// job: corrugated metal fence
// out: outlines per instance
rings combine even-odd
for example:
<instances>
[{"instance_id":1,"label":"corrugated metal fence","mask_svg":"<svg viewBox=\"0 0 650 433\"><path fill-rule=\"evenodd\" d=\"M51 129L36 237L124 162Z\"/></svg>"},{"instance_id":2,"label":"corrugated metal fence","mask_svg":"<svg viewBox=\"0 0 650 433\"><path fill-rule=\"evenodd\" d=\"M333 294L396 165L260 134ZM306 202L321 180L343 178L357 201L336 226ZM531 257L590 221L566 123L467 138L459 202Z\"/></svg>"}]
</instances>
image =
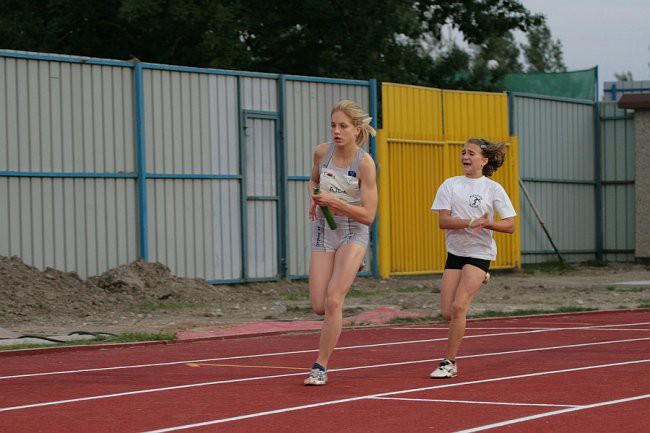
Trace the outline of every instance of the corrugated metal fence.
<instances>
[{"instance_id":1,"label":"corrugated metal fence","mask_svg":"<svg viewBox=\"0 0 650 433\"><path fill-rule=\"evenodd\" d=\"M563 259L578 262L591 260L634 261L634 137L632 116L617 108L614 102L601 103L512 93L510 107L513 132L519 139L520 176ZM537 263L557 259L553 248L534 213L531 203L522 196L521 203L521 246L523 263Z\"/></svg>"},{"instance_id":2,"label":"corrugated metal fence","mask_svg":"<svg viewBox=\"0 0 650 433\"><path fill-rule=\"evenodd\" d=\"M0 255L16 255L37 268L51 267L90 276L139 258L165 263L176 274L220 283L304 277L308 270L310 230L306 189L314 145L329 139L329 112L332 105L343 97L355 100L377 120L377 91L375 82L215 70L0 50ZM629 261L634 259L634 136L632 114L616 108L614 104L525 95L451 91L386 83L383 87L378 180L380 189L379 230L372 230L372 242L367 259L373 274L377 274L376 246L381 240L381 276L440 272L444 264L444 238L429 207L442 180L459 172L457 151L469 135L508 141L511 159L495 176L521 210L517 236L496 234L500 252L495 267L505 268L552 259L554 253L526 199L519 200L518 175L523 181L565 259L579 261L595 259ZM376 147L372 139L367 150L374 156Z\"/></svg>"},{"instance_id":3,"label":"corrugated metal fence","mask_svg":"<svg viewBox=\"0 0 650 433\"><path fill-rule=\"evenodd\" d=\"M167 264L176 275L201 278L222 283L306 276L310 232L306 187L312 162L311 153L316 144L329 139L329 109L339 98L354 99L376 119L374 82L227 71L9 51L0 52L0 168L0 255L17 255L30 265L77 272L85 277L140 258ZM374 140L368 149L374 155Z\"/></svg>"}]
</instances>

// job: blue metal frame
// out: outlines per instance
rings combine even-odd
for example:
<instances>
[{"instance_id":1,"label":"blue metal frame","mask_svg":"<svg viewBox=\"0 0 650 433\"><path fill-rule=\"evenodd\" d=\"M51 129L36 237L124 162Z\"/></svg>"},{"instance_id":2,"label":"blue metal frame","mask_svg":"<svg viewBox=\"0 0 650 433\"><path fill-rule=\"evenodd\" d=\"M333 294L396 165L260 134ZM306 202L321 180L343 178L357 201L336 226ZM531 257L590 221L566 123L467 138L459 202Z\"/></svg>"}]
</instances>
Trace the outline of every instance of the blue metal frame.
<instances>
[{"instance_id":1,"label":"blue metal frame","mask_svg":"<svg viewBox=\"0 0 650 433\"><path fill-rule=\"evenodd\" d=\"M309 181L309 176L287 176L288 158L286 147L285 127L287 119L285 94L287 81L303 81L307 82L370 87L369 113L373 118L371 125L376 128L378 116L377 95L377 80L360 80L250 72L221 69L188 67L133 61L116 60L74 56L20 52L0 49L0 57L129 68L133 70L134 88L134 120L136 163L135 171L127 173L69 172L38 172L0 171L0 177L132 179L136 181L139 255L144 261L149 261L148 236L147 179L240 180L241 212L242 274L240 279L208 280L211 284L229 284L250 281L268 281L276 278L246 279L248 264L246 259L248 251L246 227L247 223L246 198L245 123L247 117L271 119L275 121L278 188L276 197L251 197L260 200L278 200L278 239L279 277L301 279L307 276L288 276L288 247L286 238L288 233L287 204L289 181ZM229 174L147 173L145 119L144 70L159 70L230 76L237 79L237 101L239 138L240 166L239 173ZM278 81L278 113L242 110L241 81L242 77L274 79ZM371 237L372 255L372 272L364 272L359 275L378 275L377 232L377 220L372 225ZM372 136L369 143L369 154L376 160L376 139Z\"/></svg>"},{"instance_id":2,"label":"blue metal frame","mask_svg":"<svg viewBox=\"0 0 650 433\"><path fill-rule=\"evenodd\" d=\"M138 174L137 181L137 193L138 209L139 234L140 256L143 261L147 262L149 257L148 248L147 198L146 183L147 178L146 167L144 119L144 102L143 79L143 64L137 63L134 70L135 104L136 153L137 172Z\"/></svg>"},{"instance_id":3,"label":"blue metal frame","mask_svg":"<svg viewBox=\"0 0 650 433\"><path fill-rule=\"evenodd\" d=\"M283 228L285 224L282 218L283 208L281 187L283 177L282 173L281 150L282 143L280 142L279 131L280 116L277 112L273 112L254 110L241 110L244 130L246 127L246 119L257 119L270 120L274 121L275 139L276 174L276 196L247 196L245 189L243 192L244 201L243 206L245 209L247 222L247 202L252 200L259 201L274 201L277 203L276 212L278 223L276 229L276 234L278 241L276 253L278 261L278 267L276 277L269 277L253 279L248 277L244 274L245 281L271 281L283 277L283 265L286 261L283 251L283 248L286 244L283 238ZM242 135L242 156L246 155L245 154L246 137L244 132ZM248 269L247 262L245 268ZM248 238L246 235L246 242Z\"/></svg>"},{"instance_id":4,"label":"blue metal frame","mask_svg":"<svg viewBox=\"0 0 650 433\"><path fill-rule=\"evenodd\" d=\"M371 227L371 236L372 258L370 269L372 269L372 275L375 277L379 277L378 263L378 218L375 218ZM378 108L377 105L377 80L372 78L369 82L370 86L370 116L372 117L371 124L373 128L377 129ZM376 161L376 138L371 135L369 146L370 154L373 160Z\"/></svg>"}]
</instances>

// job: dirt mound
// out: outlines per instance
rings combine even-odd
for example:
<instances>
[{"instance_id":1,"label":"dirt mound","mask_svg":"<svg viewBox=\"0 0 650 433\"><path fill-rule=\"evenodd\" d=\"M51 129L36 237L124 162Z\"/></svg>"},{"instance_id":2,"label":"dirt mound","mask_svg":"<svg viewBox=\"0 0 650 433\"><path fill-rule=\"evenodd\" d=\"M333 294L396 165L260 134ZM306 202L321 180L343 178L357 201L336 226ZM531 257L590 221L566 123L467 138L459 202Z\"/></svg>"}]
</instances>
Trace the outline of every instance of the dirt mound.
<instances>
[{"instance_id":1,"label":"dirt mound","mask_svg":"<svg viewBox=\"0 0 650 433\"><path fill-rule=\"evenodd\" d=\"M2 301L0 305L0 316L30 317L34 315L48 313L59 309L70 314L80 314L87 309L102 303L104 299L103 294L97 292L96 287L81 279L75 272L64 272L51 268L47 268L43 271L23 263L19 257L6 257L0 256L0 297Z\"/></svg>"},{"instance_id":2,"label":"dirt mound","mask_svg":"<svg viewBox=\"0 0 650 433\"><path fill-rule=\"evenodd\" d=\"M228 291L221 287L208 285L204 280L177 277L172 274L169 268L159 263L146 263L140 260L111 269L100 275L83 280L75 272L63 272L49 267L42 271L26 264L18 257L8 257L0 256L0 316L4 319L18 319L51 314L85 317L92 313L115 310L118 305L131 304L135 309L144 302L153 302L162 301L193 304L208 303L219 301Z\"/></svg>"},{"instance_id":3,"label":"dirt mound","mask_svg":"<svg viewBox=\"0 0 650 433\"><path fill-rule=\"evenodd\" d=\"M207 284L205 280L177 277L173 275L168 267L160 263L146 263L139 260L111 269L99 276L89 278L88 281L95 286L110 294L118 294L121 298L152 301L161 300L171 300L179 302L207 302L214 301L217 294L214 286Z\"/></svg>"}]
</instances>

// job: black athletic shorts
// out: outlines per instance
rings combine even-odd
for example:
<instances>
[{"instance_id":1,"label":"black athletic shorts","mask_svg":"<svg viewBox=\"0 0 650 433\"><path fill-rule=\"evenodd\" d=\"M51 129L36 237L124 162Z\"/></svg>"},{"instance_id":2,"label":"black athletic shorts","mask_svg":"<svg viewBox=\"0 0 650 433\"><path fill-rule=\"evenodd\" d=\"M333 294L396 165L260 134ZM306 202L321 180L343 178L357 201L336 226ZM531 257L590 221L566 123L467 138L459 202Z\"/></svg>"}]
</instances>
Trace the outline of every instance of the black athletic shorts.
<instances>
[{"instance_id":1,"label":"black athletic shorts","mask_svg":"<svg viewBox=\"0 0 650 433\"><path fill-rule=\"evenodd\" d=\"M448 253L448 255L445 266L445 269L462 269L464 265L469 264L477 267L481 269L486 272L488 272L490 264L490 260L481 259L469 257L463 257Z\"/></svg>"}]
</instances>

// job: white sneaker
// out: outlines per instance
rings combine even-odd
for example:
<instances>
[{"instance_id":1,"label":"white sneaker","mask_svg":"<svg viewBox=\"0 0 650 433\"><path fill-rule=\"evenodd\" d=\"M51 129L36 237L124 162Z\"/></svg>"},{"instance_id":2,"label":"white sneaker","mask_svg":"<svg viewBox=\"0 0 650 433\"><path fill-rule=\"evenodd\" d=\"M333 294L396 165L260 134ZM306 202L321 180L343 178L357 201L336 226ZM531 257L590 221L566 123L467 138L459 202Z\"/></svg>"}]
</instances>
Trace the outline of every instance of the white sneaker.
<instances>
[{"instance_id":1,"label":"white sneaker","mask_svg":"<svg viewBox=\"0 0 650 433\"><path fill-rule=\"evenodd\" d=\"M490 273L488 272L487 271L484 279L483 284L487 284L489 282L490 278Z\"/></svg>"},{"instance_id":2,"label":"white sneaker","mask_svg":"<svg viewBox=\"0 0 650 433\"><path fill-rule=\"evenodd\" d=\"M325 385L327 382L327 372L317 368L313 368L310 373L308 377L304 381L304 385Z\"/></svg>"},{"instance_id":3,"label":"white sneaker","mask_svg":"<svg viewBox=\"0 0 650 433\"><path fill-rule=\"evenodd\" d=\"M457 367L456 363L451 361L447 359L443 359L438 366L430 375L431 378L452 378L457 376Z\"/></svg>"}]
</instances>

